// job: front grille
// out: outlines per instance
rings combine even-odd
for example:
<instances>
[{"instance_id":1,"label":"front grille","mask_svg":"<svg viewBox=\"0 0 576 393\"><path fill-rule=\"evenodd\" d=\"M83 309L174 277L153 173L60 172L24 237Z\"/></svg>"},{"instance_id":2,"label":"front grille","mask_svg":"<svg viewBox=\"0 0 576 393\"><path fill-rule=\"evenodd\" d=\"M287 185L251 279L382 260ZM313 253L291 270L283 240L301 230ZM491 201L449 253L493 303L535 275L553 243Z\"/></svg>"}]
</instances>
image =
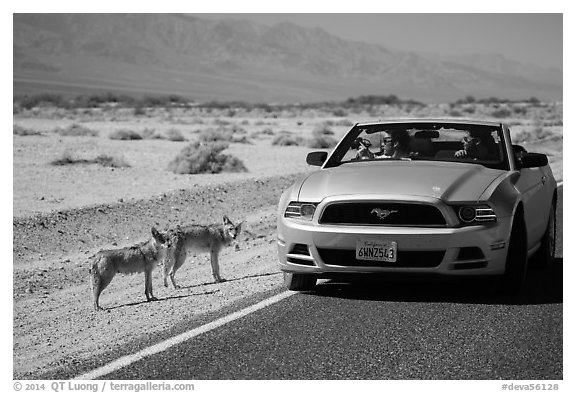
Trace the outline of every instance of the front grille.
<instances>
[{"instance_id":1,"label":"front grille","mask_svg":"<svg viewBox=\"0 0 576 393\"><path fill-rule=\"evenodd\" d=\"M318 248L319 255L325 264L337 266L364 267L393 267L402 268L406 267L419 268L432 268L440 265L446 251L397 251L397 262L385 262L356 260L356 250L329 249L327 248Z\"/></svg>"},{"instance_id":2,"label":"front grille","mask_svg":"<svg viewBox=\"0 0 576 393\"><path fill-rule=\"evenodd\" d=\"M314 260L310 255L308 247L306 244L294 244L291 252L287 256L287 262L294 264L308 266L315 266Z\"/></svg>"},{"instance_id":3,"label":"front grille","mask_svg":"<svg viewBox=\"0 0 576 393\"><path fill-rule=\"evenodd\" d=\"M376 201L372 202L341 202L328 205L324 210L319 220L320 224L372 225L383 226L445 226L446 222L440 210L434 206L423 204L379 202Z\"/></svg>"}]
</instances>

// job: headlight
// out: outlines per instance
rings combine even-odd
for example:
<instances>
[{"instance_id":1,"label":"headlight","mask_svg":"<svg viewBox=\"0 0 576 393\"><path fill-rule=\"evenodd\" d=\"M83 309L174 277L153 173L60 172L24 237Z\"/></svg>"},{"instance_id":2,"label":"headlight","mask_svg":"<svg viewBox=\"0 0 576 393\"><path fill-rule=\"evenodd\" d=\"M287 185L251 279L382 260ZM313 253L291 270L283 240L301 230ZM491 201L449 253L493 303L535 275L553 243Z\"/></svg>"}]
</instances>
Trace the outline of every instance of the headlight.
<instances>
[{"instance_id":1,"label":"headlight","mask_svg":"<svg viewBox=\"0 0 576 393\"><path fill-rule=\"evenodd\" d=\"M460 206L455 206L454 208L460 220L464 224L473 224L487 222L495 222L497 219L496 215L493 209L486 205L464 205Z\"/></svg>"},{"instance_id":2,"label":"headlight","mask_svg":"<svg viewBox=\"0 0 576 393\"><path fill-rule=\"evenodd\" d=\"M307 220L312 220L317 204L313 203L303 202L290 202L285 212L284 217L289 218L297 218Z\"/></svg>"}]
</instances>

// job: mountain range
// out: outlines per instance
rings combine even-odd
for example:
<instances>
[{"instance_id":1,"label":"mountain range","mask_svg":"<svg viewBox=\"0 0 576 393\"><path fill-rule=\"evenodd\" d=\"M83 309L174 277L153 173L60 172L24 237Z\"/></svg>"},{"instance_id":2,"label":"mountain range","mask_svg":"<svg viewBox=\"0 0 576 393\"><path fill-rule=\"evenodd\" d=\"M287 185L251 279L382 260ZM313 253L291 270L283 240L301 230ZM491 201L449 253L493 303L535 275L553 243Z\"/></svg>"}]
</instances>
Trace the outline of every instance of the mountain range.
<instances>
[{"instance_id":1,"label":"mountain range","mask_svg":"<svg viewBox=\"0 0 576 393\"><path fill-rule=\"evenodd\" d=\"M187 15L161 14L13 14L13 72L14 94L30 94L48 92L65 95L110 92L134 95L181 95L197 101L300 102L325 101L340 101L360 95L396 95L404 99L414 99L426 102L445 102L467 96L519 99L533 97L545 100L562 100L562 70L542 67L509 59L501 55L433 55L388 49L378 44L345 40L318 28L308 28L285 22L270 26L244 20L209 20Z\"/></svg>"}]
</instances>

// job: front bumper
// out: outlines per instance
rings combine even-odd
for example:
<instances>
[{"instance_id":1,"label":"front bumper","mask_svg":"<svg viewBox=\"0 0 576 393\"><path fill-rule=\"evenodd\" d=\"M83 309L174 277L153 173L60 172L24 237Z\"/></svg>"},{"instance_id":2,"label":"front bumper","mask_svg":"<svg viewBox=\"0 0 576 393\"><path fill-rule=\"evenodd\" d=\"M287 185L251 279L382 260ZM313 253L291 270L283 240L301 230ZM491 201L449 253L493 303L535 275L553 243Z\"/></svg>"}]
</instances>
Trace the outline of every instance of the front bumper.
<instances>
[{"instance_id":1,"label":"front bumper","mask_svg":"<svg viewBox=\"0 0 576 393\"><path fill-rule=\"evenodd\" d=\"M499 217L497 222L465 227L437 227L431 228L409 227L320 225L315 221L303 221L298 219L279 217L277 228L277 239L280 270L290 273L315 274L320 276L333 274L378 273L404 273L442 275L450 276L499 275L504 274L508 243L508 238L512 217ZM396 263L386 262L356 261L355 256L356 240L387 241L396 241L398 249L398 258Z\"/></svg>"}]
</instances>

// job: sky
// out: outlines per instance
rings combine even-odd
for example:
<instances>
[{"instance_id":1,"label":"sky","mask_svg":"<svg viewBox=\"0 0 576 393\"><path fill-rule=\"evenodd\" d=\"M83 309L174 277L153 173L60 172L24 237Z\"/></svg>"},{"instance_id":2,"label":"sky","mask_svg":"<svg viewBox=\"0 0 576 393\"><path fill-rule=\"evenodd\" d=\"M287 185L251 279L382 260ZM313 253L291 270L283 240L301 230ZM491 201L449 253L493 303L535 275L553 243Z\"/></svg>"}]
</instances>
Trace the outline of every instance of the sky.
<instances>
[{"instance_id":1,"label":"sky","mask_svg":"<svg viewBox=\"0 0 576 393\"><path fill-rule=\"evenodd\" d=\"M194 16L209 19L245 19L269 25L285 21L307 27L319 27L334 35L350 40L378 43L388 48L425 53L452 54L500 54L509 58L546 67L563 68L563 13L526 13L522 14L474 13L451 14L447 13L374 13L370 14L348 13L285 13L263 14L236 13L198 14Z\"/></svg>"}]
</instances>

